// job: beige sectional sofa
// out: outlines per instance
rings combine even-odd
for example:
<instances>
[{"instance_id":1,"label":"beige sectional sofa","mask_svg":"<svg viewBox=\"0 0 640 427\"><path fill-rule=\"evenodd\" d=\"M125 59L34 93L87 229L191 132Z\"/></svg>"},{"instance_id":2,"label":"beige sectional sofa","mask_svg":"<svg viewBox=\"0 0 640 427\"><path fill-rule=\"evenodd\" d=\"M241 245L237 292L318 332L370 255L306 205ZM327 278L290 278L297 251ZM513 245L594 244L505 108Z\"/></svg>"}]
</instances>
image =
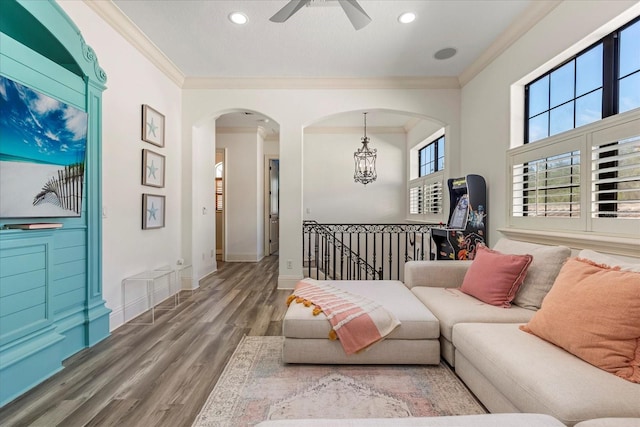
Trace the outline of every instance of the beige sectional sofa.
<instances>
[{"instance_id":1,"label":"beige sectional sofa","mask_svg":"<svg viewBox=\"0 0 640 427\"><path fill-rule=\"evenodd\" d=\"M368 297L385 304L398 313L414 313L431 327L439 325L440 353L491 414L479 416L420 418L385 420L309 420L267 421L260 426L396 426L519 426L640 427L640 384L628 381L594 366L559 347L518 328L533 318L568 258L574 254L568 247L543 245L501 239L493 248L501 254L532 255L526 275L509 308L490 305L459 290L473 261L412 261L405 264L404 286L397 287L393 282L364 283L360 282L339 283L355 293L365 289ZM287 341L283 353L287 362L302 363L347 363L328 351L320 361L302 352L310 344L309 339L316 343L327 336L329 326L317 319L311 319L323 327L319 332L309 326L309 314L298 307L289 308L283 327ZM632 264L591 251L582 251L576 255L600 264L623 266L624 270L640 271L640 258ZM374 347L368 360L356 360L352 363L394 363L384 356L391 349ZM396 330L398 336L391 336L381 344L396 347L404 342L393 338L426 339L422 335L405 337ZM398 363L433 363L431 351L425 351L430 360L402 361ZM438 342L437 327L429 331L428 342ZM428 315L421 314L411 304L425 305ZM405 328L414 324L409 321Z\"/></svg>"},{"instance_id":2,"label":"beige sectional sofa","mask_svg":"<svg viewBox=\"0 0 640 427\"><path fill-rule=\"evenodd\" d=\"M455 371L490 412L528 412L549 414L569 426L594 418L611 417L623 417L640 418L640 385L623 379L593 366L558 347L519 329L519 324L526 323L532 318L570 252L568 248L539 245L502 239L495 247L499 252L517 254L532 253L533 260L527 272L527 276L510 308L491 306L461 292L459 288L471 262L429 261L407 263L405 269L405 284L439 320L441 329L441 351L443 358L455 367Z\"/></svg>"}]
</instances>

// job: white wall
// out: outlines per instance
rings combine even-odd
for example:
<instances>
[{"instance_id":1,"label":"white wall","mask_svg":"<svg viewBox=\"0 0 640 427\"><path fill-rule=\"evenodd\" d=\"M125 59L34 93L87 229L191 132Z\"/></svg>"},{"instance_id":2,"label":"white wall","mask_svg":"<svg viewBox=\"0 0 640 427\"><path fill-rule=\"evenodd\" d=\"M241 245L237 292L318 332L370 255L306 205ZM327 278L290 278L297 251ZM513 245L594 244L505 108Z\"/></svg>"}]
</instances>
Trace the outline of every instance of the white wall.
<instances>
[{"instance_id":1,"label":"white wall","mask_svg":"<svg viewBox=\"0 0 640 427\"><path fill-rule=\"evenodd\" d=\"M216 136L216 149L226 149L226 212L226 261L258 261L264 257L263 247L264 243L264 159L262 138L257 131L238 133L224 133L218 132Z\"/></svg>"},{"instance_id":2,"label":"white wall","mask_svg":"<svg viewBox=\"0 0 640 427\"><path fill-rule=\"evenodd\" d=\"M279 142L277 138L275 138L267 137L264 141L264 153L266 157L268 155L274 157L278 157L279 153Z\"/></svg>"},{"instance_id":3,"label":"white wall","mask_svg":"<svg viewBox=\"0 0 640 427\"><path fill-rule=\"evenodd\" d=\"M304 140L303 180L304 184L303 207L305 220L315 220L321 223L394 223L403 222L405 218L406 193L405 168L406 133L368 133L371 149L377 149L377 180L365 186L354 182L354 152L362 146L361 140L362 132L334 133L305 133Z\"/></svg>"},{"instance_id":4,"label":"white wall","mask_svg":"<svg viewBox=\"0 0 640 427\"><path fill-rule=\"evenodd\" d=\"M596 31L589 41L594 42L617 27L600 28L633 5L638 10L638 1L576 1L564 1L466 85L462 88L462 144L460 153L461 169L465 174L476 173L484 176L487 183L489 240L491 245L500 238L497 228L506 226L507 205L507 188L506 151L510 146L511 125L510 121L511 95L510 86L551 60L546 70L539 70L540 74L566 59L578 50L565 51ZM516 97L514 103L524 102ZM583 48L588 44L582 42Z\"/></svg>"},{"instance_id":5,"label":"white wall","mask_svg":"<svg viewBox=\"0 0 640 427\"><path fill-rule=\"evenodd\" d=\"M193 127L193 139L191 145L192 152L191 163L187 170L191 174L186 176L183 170L183 179L191 182L191 200L187 202L183 198L183 203L189 203L192 207L191 216L191 224L193 228L186 229L182 233L192 233L192 239L189 253L193 269L191 288L197 288L199 281L217 269L216 251L215 212L215 148L216 144L215 131L215 124L212 120ZM197 230L194 234L191 230Z\"/></svg>"},{"instance_id":6,"label":"white wall","mask_svg":"<svg viewBox=\"0 0 640 427\"><path fill-rule=\"evenodd\" d=\"M456 89L366 89L305 90L299 89L247 89L243 90L221 89L189 89L183 91L183 138L185 142L193 140L192 125L210 119L232 110L259 111L280 124L279 150L280 154L280 236L279 287L292 287L302 276L302 244L301 233L303 214L303 132L305 127L324 118L348 111L365 111L375 109L389 110L425 118L431 118L450 126L449 142L455 146L460 145L460 91ZM185 159L192 159L190 143L185 143L184 150ZM291 269L287 269L286 262L289 258L293 261ZM193 166L184 162L183 167L187 171Z\"/></svg>"},{"instance_id":7,"label":"white wall","mask_svg":"<svg viewBox=\"0 0 640 427\"><path fill-rule=\"evenodd\" d=\"M79 28L85 40L96 52L100 65L107 74L107 88L103 95L102 150L103 204L105 215L103 219L103 294L107 307L112 308L110 327L115 330L122 322L121 282L125 277L168 264L175 266L177 259L181 257L181 128L181 90L81 1L59 1L60 5ZM148 104L166 116L165 145L163 149L141 141L141 104ZM148 149L166 156L165 188L146 187L141 185L141 149ZM142 230L142 193L166 195L166 226L160 229Z\"/></svg>"}]
</instances>

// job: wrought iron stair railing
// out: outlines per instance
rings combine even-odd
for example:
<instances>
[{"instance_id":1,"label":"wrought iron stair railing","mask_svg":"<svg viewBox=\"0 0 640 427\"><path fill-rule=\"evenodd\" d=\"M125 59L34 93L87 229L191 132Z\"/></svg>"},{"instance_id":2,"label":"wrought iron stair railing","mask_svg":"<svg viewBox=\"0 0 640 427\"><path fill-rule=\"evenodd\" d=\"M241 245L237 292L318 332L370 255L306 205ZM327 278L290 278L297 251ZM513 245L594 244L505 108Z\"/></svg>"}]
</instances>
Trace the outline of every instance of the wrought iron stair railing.
<instances>
[{"instance_id":1,"label":"wrought iron stair railing","mask_svg":"<svg viewBox=\"0 0 640 427\"><path fill-rule=\"evenodd\" d=\"M424 260L429 253L431 224L321 224L316 221L303 221L303 263L305 276L320 279L343 280L403 280L404 262L411 260Z\"/></svg>"}]
</instances>

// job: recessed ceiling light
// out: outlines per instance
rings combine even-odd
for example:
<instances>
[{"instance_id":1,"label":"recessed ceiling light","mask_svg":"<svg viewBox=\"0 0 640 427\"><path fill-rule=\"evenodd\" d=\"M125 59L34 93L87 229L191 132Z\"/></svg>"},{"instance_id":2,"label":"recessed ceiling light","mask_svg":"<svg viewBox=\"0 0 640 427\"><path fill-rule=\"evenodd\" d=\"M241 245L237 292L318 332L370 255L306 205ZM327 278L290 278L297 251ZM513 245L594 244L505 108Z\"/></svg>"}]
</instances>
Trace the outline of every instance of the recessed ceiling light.
<instances>
[{"instance_id":1,"label":"recessed ceiling light","mask_svg":"<svg viewBox=\"0 0 640 427\"><path fill-rule=\"evenodd\" d=\"M416 17L415 13L411 12L404 12L406 13L402 13L398 18L399 23L407 24L413 22L416 18Z\"/></svg>"},{"instance_id":2,"label":"recessed ceiling light","mask_svg":"<svg viewBox=\"0 0 640 427\"><path fill-rule=\"evenodd\" d=\"M458 51L454 48L445 48L438 51L434 54L434 58L439 60L443 60L448 59L454 56L457 52Z\"/></svg>"},{"instance_id":3,"label":"recessed ceiling light","mask_svg":"<svg viewBox=\"0 0 640 427\"><path fill-rule=\"evenodd\" d=\"M248 17L244 14L240 12L232 12L228 17L231 22L235 24L242 25L247 23L248 21Z\"/></svg>"}]
</instances>

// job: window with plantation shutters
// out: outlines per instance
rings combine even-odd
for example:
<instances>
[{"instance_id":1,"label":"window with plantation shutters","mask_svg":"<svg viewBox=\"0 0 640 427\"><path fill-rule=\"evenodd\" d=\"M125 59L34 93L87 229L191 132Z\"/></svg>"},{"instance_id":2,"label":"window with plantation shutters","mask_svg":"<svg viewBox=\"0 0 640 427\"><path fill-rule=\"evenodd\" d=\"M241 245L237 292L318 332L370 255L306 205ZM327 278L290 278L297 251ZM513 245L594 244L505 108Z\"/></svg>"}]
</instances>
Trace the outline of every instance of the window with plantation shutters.
<instances>
[{"instance_id":1,"label":"window with plantation shutters","mask_svg":"<svg viewBox=\"0 0 640 427\"><path fill-rule=\"evenodd\" d=\"M408 182L408 211L410 219L432 222L441 222L444 202L443 185L445 178L445 129L441 128L410 150L411 169L410 174L412 179Z\"/></svg>"},{"instance_id":2,"label":"window with plantation shutters","mask_svg":"<svg viewBox=\"0 0 640 427\"><path fill-rule=\"evenodd\" d=\"M508 150L509 191L511 196L509 227L522 230L595 233L633 239L640 239L640 18L637 17L562 63L524 85L524 132L522 145Z\"/></svg>"},{"instance_id":3,"label":"window with plantation shutters","mask_svg":"<svg viewBox=\"0 0 640 427\"><path fill-rule=\"evenodd\" d=\"M557 136L531 144L526 144L508 151L510 178L511 205L510 226L525 229L592 232L640 237L640 108L632 111L616 115Z\"/></svg>"}]
</instances>

